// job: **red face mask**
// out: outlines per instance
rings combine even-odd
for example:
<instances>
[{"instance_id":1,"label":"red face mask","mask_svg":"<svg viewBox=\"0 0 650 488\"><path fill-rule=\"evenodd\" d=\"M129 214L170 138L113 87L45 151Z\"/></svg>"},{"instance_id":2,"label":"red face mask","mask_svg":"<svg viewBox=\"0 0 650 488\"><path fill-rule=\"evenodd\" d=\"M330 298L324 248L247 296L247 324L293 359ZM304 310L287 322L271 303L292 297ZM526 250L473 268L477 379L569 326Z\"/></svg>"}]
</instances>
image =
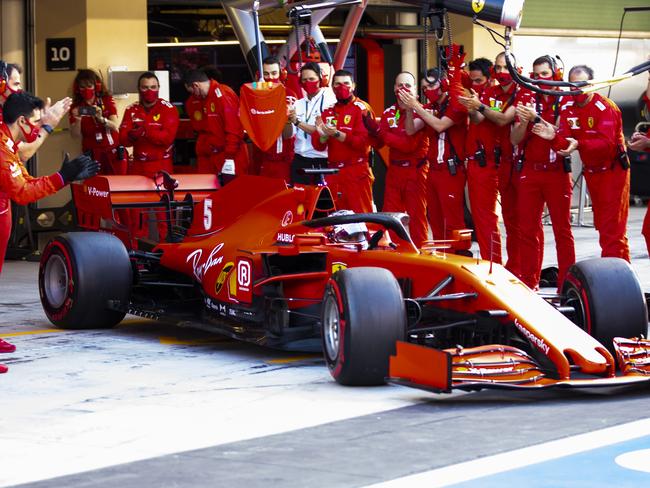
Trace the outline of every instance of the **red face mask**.
<instances>
[{"instance_id":1,"label":"red face mask","mask_svg":"<svg viewBox=\"0 0 650 488\"><path fill-rule=\"evenodd\" d=\"M510 84L513 80L511 74L508 72L500 72L495 74L495 78L499 83L501 85L506 85Z\"/></svg>"},{"instance_id":2,"label":"red face mask","mask_svg":"<svg viewBox=\"0 0 650 488\"><path fill-rule=\"evenodd\" d=\"M316 80L314 81L301 81L301 85L308 95L312 95L317 94L320 88L320 81Z\"/></svg>"},{"instance_id":3,"label":"red face mask","mask_svg":"<svg viewBox=\"0 0 650 488\"><path fill-rule=\"evenodd\" d=\"M20 126L19 126L25 138L25 142L30 143L34 142L38 138L40 131L40 126L34 125L26 119L25 120L30 129L28 133Z\"/></svg>"},{"instance_id":4,"label":"red face mask","mask_svg":"<svg viewBox=\"0 0 650 488\"><path fill-rule=\"evenodd\" d=\"M439 88L425 88L424 90L424 94L429 103L433 103L437 102L440 98L442 94L442 90Z\"/></svg>"},{"instance_id":5,"label":"red face mask","mask_svg":"<svg viewBox=\"0 0 650 488\"><path fill-rule=\"evenodd\" d=\"M152 103L158 99L159 91L160 90L154 90L149 89L141 91L140 92L140 96L142 101L149 104Z\"/></svg>"},{"instance_id":6,"label":"red face mask","mask_svg":"<svg viewBox=\"0 0 650 488\"><path fill-rule=\"evenodd\" d=\"M590 96L590 94L586 93L582 93L584 94L577 95L573 97L576 103L580 105L582 105L586 104Z\"/></svg>"},{"instance_id":7,"label":"red face mask","mask_svg":"<svg viewBox=\"0 0 650 488\"><path fill-rule=\"evenodd\" d=\"M82 98L87 101L92 100L95 96L95 92L94 88L90 87L79 87L79 92Z\"/></svg>"},{"instance_id":8,"label":"red face mask","mask_svg":"<svg viewBox=\"0 0 650 488\"><path fill-rule=\"evenodd\" d=\"M345 101L349 99L352 95L353 89L352 91L351 87L344 84L340 84L333 88L334 93L338 101Z\"/></svg>"},{"instance_id":9,"label":"red face mask","mask_svg":"<svg viewBox=\"0 0 650 488\"><path fill-rule=\"evenodd\" d=\"M475 91L480 95L484 90L487 85L487 80L486 82L479 84L475 84L473 83L471 88Z\"/></svg>"}]
</instances>

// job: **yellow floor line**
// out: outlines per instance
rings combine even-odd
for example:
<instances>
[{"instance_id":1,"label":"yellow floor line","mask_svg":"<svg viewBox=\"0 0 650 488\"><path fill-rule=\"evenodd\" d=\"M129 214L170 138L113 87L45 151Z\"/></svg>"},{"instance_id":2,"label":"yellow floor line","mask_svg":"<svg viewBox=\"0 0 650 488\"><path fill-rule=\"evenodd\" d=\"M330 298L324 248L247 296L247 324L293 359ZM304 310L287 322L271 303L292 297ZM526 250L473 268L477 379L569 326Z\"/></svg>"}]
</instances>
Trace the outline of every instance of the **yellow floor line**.
<instances>
[{"instance_id":1,"label":"yellow floor line","mask_svg":"<svg viewBox=\"0 0 650 488\"><path fill-rule=\"evenodd\" d=\"M226 339L216 338L194 339L179 339L175 337L166 337L162 336L164 337L159 337L160 343L166 345L207 345L221 343L227 340Z\"/></svg>"},{"instance_id":2,"label":"yellow floor line","mask_svg":"<svg viewBox=\"0 0 650 488\"><path fill-rule=\"evenodd\" d=\"M315 355L294 356L296 357L274 359L266 361L267 363L274 364L284 364L301 361L305 360L314 359L320 357L320 355L314 354Z\"/></svg>"},{"instance_id":3,"label":"yellow floor line","mask_svg":"<svg viewBox=\"0 0 650 488\"><path fill-rule=\"evenodd\" d=\"M28 335L33 335L49 333L62 332L66 332L66 330L60 329L37 329L39 330L24 331L20 332L4 333L0 333L0 337L12 337Z\"/></svg>"}]
</instances>

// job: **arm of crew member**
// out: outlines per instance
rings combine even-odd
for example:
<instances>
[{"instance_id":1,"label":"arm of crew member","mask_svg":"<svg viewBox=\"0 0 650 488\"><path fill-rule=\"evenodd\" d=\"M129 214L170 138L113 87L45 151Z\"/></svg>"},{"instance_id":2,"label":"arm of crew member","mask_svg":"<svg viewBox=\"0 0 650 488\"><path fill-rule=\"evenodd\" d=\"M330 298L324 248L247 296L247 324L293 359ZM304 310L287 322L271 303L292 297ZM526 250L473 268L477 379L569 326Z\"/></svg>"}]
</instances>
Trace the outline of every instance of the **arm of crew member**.
<instances>
[{"instance_id":1,"label":"arm of crew member","mask_svg":"<svg viewBox=\"0 0 650 488\"><path fill-rule=\"evenodd\" d=\"M519 120L515 121L510 137L512 145L518 145L524 138L529 123L535 118L536 114L533 108L531 107L521 104L516 107L515 112Z\"/></svg>"},{"instance_id":2,"label":"arm of crew member","mask_svg":"<svg viewBox=\"0 0 650 488\"><path fill-rule=\"evenodd\" d=\"M433 128L436 132L440 133L445 131L454 125L454 121L450 118L446 116L439 118L435 116L421 106L419 111L416 107L416 111L421 118L425 123Z\"/></svg>"},{"instance_id":3,"label":"arm of crew member","mask_svg":"<svg viewBox=\"0 0 650 488\"><path fill-rule=\"evenodd\" d=\"M510 138L512 145L518 145L523 139L527 129L528 121L519 121L514 123L514 125L511 131Z\"/></svg>"},{"instance_id":4,"label":"arm of crew member","mask_svg":"<svg viewBox=\"0 0 650 488\"><path fill-rule=\"evenodd\" d=\"M405 118L405 130L407 135L413 135L423 128L424 124L421 118L415 119L413 110L407 110Z\"/></svg>"},{"instance_id":5,"label":"arm of crew member","mask_svg":"<svg viewBox=\"0 0 650 488\"><path fill-rule=\"evenodd\" d=\"M503 126L510 124L514 121L515 114L515 110L514 106L510 106L503 112L495 110L486 109L483 113L483 116L495 124L502 127Z\"/></svg>"},{"instance_id":6,"label":"arm of crew member","mask_svg":"<svg viewBox=\"0 0 650 488\"><path fill-rule=\"evenodd\" d=\"M33 142L29 143L24 142L24 141L20 143L18 153L20 158L22 162L24 162L31 158L34 155L44 142L48 135L48 133L45 129L41 128L38 135L37 139Z\"/></svg>"}]
</instances>

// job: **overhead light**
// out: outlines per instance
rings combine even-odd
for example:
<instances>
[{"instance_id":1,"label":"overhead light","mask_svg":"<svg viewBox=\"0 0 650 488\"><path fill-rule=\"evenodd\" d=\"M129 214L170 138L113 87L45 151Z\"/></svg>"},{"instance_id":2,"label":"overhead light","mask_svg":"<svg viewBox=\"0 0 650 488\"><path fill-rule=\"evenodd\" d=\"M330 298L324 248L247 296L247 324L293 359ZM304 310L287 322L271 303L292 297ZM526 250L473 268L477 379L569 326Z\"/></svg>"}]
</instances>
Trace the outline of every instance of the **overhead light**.
<instances>
[{"instance_id":1,"label":"overhead light","mask_svg":"<svg viewBox=\"0 0 650 488\"><path fill-rule=\"evenodd\" d=\"M176 42L154 43L147 43L147 47L188 47L211 46L240 45L240 42L236 40L229 40L225 41L206 41L184 42ZM265 44L285 44L287 40L265 40ZM341 39L335 38L325 39L326 43L339 43Z\"/></svg>"}]
</instances>

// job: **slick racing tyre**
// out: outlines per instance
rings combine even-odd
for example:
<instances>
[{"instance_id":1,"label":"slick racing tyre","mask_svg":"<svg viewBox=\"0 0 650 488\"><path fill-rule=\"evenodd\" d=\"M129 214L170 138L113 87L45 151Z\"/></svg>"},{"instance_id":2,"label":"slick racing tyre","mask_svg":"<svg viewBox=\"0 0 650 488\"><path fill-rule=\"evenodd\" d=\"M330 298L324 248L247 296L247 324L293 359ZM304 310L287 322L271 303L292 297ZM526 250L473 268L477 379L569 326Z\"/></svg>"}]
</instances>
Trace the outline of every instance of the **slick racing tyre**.
<instances>
[{"instance_id":1,"label":"slick racing tyre","mask_svg":"<svg viewBox=\"0 0 650 488\"><path fill-rule=\"evenodd\" d=\"M333 275L325 290L321 316L323 349L325 359L331 374L338 383L345 385L367 386L384 384L388 374L389 356L395 353L396 341L404 340L406 328L406 312L401 290L397 281L390 271L380 268L360 267L339 271Z\"/></svg>"},{"instance_id":2,"label":"slick racing tyre","mask_svg":"<svg viewBox=\"0 0 650 488\"><path fill-rule=\"evenodd\" d=\"M127 250L120 240L111 234L95 232L74 232L61 235L50 241L44 250L39 269L39 290L42 306L49 320L56 326L67 329L108 328L115 326L124 318L126 313L110 309L108 303L127 305L129 299L132 282L132 269Z\"/></svg>"},{"instance_id":3,"label":"slick racing tyre","mask_svg":"<svg viewBox=\"0 0 650 488\"><path fill-rule=\"evenodd\" d=\"M647 336L648 324L647 305L639 283L630 265L624 259L608 257L590 259L576 263L569 269L562 288L562 305L572 306L575 312L573 321L607 348L610 352L614 353L612 338L617 337L629 338Z\"/></svg>"}]
</instances>

